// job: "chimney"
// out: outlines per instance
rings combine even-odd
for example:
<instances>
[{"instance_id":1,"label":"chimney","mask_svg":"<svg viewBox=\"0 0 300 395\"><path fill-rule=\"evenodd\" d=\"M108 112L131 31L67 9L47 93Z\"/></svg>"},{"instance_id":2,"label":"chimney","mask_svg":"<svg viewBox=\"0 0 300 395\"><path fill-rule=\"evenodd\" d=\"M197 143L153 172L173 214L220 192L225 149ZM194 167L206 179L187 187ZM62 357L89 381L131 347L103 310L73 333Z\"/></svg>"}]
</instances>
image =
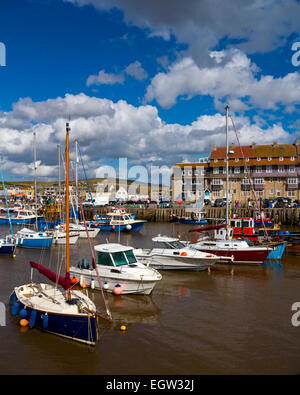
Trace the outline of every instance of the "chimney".
<instances>
[{"instance_id":1,"label":"chimney","mask_svg":"<svg viewBox=\"0 0 300 395\"><path fill-rule=\"evenodd\" d=\"M276 141L272 143L274 144L271 146L275 147L278 147L278 143Z\"/></svg>"},{"instance_id":2,"label":"chimney","mask_svg":"<svg viewBox=\"0 0 300 395\"><path fill-rule=\"evenodd\" d=\"M230 149L234 150L236 148L236 144L235 143L231 143L230 145Z\"/></svg>"},{"instance_id":3,"label":"chimney","mask_svg":"<svg viewBox=\"0 0 300 395\"><path fill-rule=\"evenodd\" d=\"M212 151L216 151L216 147L217 148L215 144L213 144L212 147Z\"/></svg>"},{"instance_id":4,"label":"chimney","mask_svg":"<svg viewBox=\"0 0 300 395\"><path fill-rule=\"evenodd\" d=\"M256 144L256 142L252 142L250 147L253 148L255 148Z\"/></svg>"}]
</instances>

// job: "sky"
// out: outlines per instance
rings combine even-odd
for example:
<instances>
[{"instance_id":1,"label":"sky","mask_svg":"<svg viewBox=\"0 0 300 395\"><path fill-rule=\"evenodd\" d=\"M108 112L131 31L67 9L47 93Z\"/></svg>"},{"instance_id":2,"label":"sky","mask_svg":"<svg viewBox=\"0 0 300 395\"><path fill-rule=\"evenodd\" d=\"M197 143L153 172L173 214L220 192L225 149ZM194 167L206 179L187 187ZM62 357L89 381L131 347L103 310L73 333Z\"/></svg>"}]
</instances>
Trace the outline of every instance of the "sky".
<instances>
[{"instance_id":1,"label":"sky","mask_svg":"<svg viewBox=\"0 0 300 395\"><path fill-rule=\"evenodd\" d=\"M220 146L225 144L225 106L230 105L229 113L234 122L241 144L249 144L254 141L258 144L281 143L293 143L300 135L299 105L300 101L300 51L300 0L186 0L60 0L7 0L0 3L0 99L0 155L5 180L33 180L33 132L36 132L38 169L38 179L44 181L58 179L58 144L65 147L65 123L70 122L71 159L74 160L74 140L78 140L83 162L89 178L102 176L105 166L119 167L119 158L126 158L128 167L141 166L170 170L176 162L197 161L200 157L209 155L213 144ZM230 141L237 143L233 127L229 124ZM2 55L5 47L5 63Z\"/></svg>"}]
</instances>

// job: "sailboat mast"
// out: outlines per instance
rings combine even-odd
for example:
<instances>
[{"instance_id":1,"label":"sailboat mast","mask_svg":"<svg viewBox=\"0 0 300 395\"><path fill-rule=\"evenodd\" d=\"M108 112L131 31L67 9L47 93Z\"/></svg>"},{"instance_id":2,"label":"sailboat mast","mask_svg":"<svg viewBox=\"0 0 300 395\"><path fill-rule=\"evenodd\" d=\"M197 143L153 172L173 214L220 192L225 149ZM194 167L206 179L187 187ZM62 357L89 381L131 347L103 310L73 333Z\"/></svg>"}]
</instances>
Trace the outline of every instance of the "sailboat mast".
<instances>
[{"instance_id":1,"label":"sailboat mast","mask_svg":"<svg viewBox=\"0 0 300 395\"><path fill-rule=\"evenodd\" d=\"M37 209L37 187L36 176L37 170L36 153L36 132L33 133L34 141L34 186L35 204L35 209L36 225L36 229L38 229Z\"/></svg>"},{"instance_id":2,"label":"sailboat mast","mask_svg":"<svg viewBox=\"0 0 300 395\"><path fill-rule=\"evenodd\" d=\"M78 164L79 160L78 153L78 142L76 139L75 142L76 155L75 164L76 164L75 171L75 182L77 186L78 184ZM78 193L76 193L76 212L75 210L76 221L77 223L77 217L79 208L78 199Z\"/></svg>"},{"instance_id":3,"label":"sailboat mast","mask_svg":"<svg viewBox=\"0 0 300 395\"><path fill-rule=\"evenodd\" d=\"M229 107L227 104L225 108L226 112L226 239L230 238L229 237L228 233L229 221L229 171L228 144L228 113Z\"/></svg>"},{"instance_id":4,"label":"sailboat mast","mask_svg":"<svg viewBox=\"0 0 300 395\"><path fill-rule=\"evenodd\" d=\"M66 158L66 177L65 175L66 181L65 203L66 209L66 277L70 276L69 271L70 273L70 259L69 238L69 132L70 130L69 123L66 123L66 150L65 154ZM70 294L68 291L68 298L70 301Z\"/></svg>"},{"instance_id":5,"label":"sailboat mast","mask_svg":"<svg viewBox=\"0 0 300 395\"><path fill-rule=\"evenodd\" d=\"M60 175L61 169L61 164L60 162L61 158L60 145L57 145L58 151L58 194L59 212L59 219L61 219L61 185L61 173Z\"/></svg>"}]
</instances>

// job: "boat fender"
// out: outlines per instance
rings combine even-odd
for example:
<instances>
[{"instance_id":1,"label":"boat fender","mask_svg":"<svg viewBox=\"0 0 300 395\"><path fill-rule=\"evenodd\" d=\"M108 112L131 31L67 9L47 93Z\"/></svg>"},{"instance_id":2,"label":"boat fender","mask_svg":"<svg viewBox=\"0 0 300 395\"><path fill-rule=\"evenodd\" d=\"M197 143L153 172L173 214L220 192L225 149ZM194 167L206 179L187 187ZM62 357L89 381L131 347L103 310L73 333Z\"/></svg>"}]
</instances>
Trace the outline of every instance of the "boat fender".
<instances>
[{"instance_id":1,"label":"boat fender","mask_svg":"<svg viewBox=\"0 0 300 395\"><path fill-rule=\"evenodd\" d=\"M20 302L16 301L15 301L12 308L12 313L11 311L12 316L14 316L18 314L20 307Z\"/></svg>"},{"instance_id":2,"label":"boat fender","mask_svg":"<svg viewBox=\"0 0 300 395\"><path fill-rule=\"evenodd\" d=\"M24 308L20 310L19 314L21 318L26 318L27 316L27 310Z\"/></svg>"},{"instance_id":3,"label":"boat fender","mask_svg":"<svg viewBox=\"0 0 300 395\"><path fill-rule=\"evenodd\" d=\"M123 290L123 286L119 284L116 284L113 290L114 294L118 295L122 294Z\"/></svg>"},{"instance_id":4,"label":"boat fender","mask_svg":"<svg viewBox=\"0 0 300 395\"><path fill-rule=\"evenodd\" d=\"M95 280L93 279L91 279L91 289L94 289L95 287Z\"/></svg>"},{"instance_id":5,"label":"boat fender","mask_svg":"<svg viewBox=\"0 0 300 395\"><path fill-rule=\"evenodd\" d=\"M45 313L43 319L43 328L46 329L47 329L49 320L49 317L47 313Z\"/></svg>"},{"instance_id":6,"label":"boat fender","mask_svg":"<svg viewBox=\"0 0 300 395\"><path fill-rule=\"evenodd\" d=\"M105 289L108 289L109 286L107 282L105 281L103 285L104 290Z\"/></svg>"},{"instance_id":7,"label":"boat fender","mask_svg":"<svg viewBox=\"0 0 300 395\"><path fill-rule=\"evenodd\" d=\"M129 230L131 230L132 226L128 224L127 226L126 224L126 229Z\"/></svg>"},{"instance_id":8,"label":"boat fender","mask_svg":"<svg viewBox=\"0 0 300 395\"><path fill-rule=\"evenodd\" d=\"M32 310L31 313L30 317L29 324L30 327L34 327L36 320L37 312L36 310Z\"/></svg>"},{"instance_id":9,"label":"boat fender","mask_svg":"<svg viewBox=\"0 0 300 395\"><path fill-rule=\"evenodd\" d=\"M9 301L9 305L13 305L16 300L16 296L15 292L13 292L10 297Z\"/></svg>"},{"instance_id":10,"label":"boat fender","mask_svg":"<svg viewBox=\"0 0 300 395\"><path fill-rule=\"evenodd\" d=\"M179 255L183 256L187 256L187 252L184 251Z\"/></svg>"},{"instance_id":11,"label":"boat fender","mask_svg":"<svg viewBox=\"0 0 300 395\"><path fill-rule=\"evenodd\" d=\"M28 320L27 320L23 318L24 319L21 319L19 323L21 327L25 327L28 326L29 323Z\"/></svg>"}]
</instances>

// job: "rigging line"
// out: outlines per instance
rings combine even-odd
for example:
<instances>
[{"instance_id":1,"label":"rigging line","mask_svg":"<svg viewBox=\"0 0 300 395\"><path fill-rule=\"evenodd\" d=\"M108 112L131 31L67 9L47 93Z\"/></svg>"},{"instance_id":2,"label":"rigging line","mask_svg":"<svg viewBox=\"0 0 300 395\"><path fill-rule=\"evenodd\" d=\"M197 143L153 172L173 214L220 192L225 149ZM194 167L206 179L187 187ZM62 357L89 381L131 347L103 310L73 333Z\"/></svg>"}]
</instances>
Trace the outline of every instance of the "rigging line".
<instances>
[{"instance_id":1,"label":"rigging line","mask_svg":"<svg viewBox=\"0 0 300 395\"><path fill-rule=\"evenodd\" d=\"M87 227L87 225L83 209L82 202L82 201L79 194L78 187L76 180L75 181L75 185L76 191L78 198L79 203L84 224L87 235L88 240L92 256L93 266L96 272L98 281L102 296L104 302L108 316L112 319L112 317L106 300L104 294L102 284L99 273L98 271L94 252ZM75 178L74 167L73 169L73 164L71 161L71 166L73 174L74 179Z\"/></svg>"},{"instance_id":2,"label":"rigging line","mask_svg":"<svg viewBox=\"0 0 300 395\"><path fill-rule=\"evenodd\" d=\"M8 203L7 198L7 194L5 185L3 175L2 167L2 163L0 163L1 174L3 189L5 197L6 205L7 209L7 213L10 226L10 229L12 237L14 236L13 234L13 230L10 217Z\"/></svg>"},{"instance_id":3,"label":"rigging line","mask_svg":"<svg viewBox=\"0 0 300 395\"><path fill-rule=\"evenodd\" d=\"M94 214L96 217L96 210L93 199L90 187L88 181L85 168L82 157L80 147L78 141L77 143L78 151L80 156L81 162L83 168L84 174L87 184L90 197L92 205L93 205Z\"/></svg>"},{"instance_id":4,"label":"rigging line","mask_svg":"<svg viewBox=\"0 0 300 395\"><path fill-rule=\"evenodd\" d=\"M262 212L259 207L256 195L252 181L250 174L250 172L246 163L245 157L241 146L240 143L235 125L233 120L231 116L230 117L232 122L233 128L235 132L238 143L243 157L244 164L251 187L256 204L257 210L258 210L260 215L261 221L263 225L266 236L268 237L268 233L264 222L262 216Z\"/></svg>"}]
</instances>

